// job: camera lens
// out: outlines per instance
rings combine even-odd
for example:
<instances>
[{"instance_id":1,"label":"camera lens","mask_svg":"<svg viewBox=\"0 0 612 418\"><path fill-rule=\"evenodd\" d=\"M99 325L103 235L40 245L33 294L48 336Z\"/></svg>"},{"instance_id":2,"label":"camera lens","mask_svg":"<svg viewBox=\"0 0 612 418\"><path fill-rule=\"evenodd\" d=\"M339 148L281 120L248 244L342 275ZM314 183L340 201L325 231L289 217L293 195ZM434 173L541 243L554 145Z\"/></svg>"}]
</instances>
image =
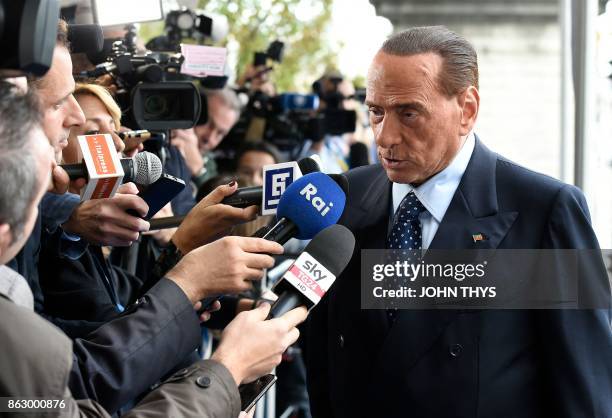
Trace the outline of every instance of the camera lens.
<instances>
[{"instance_id":1,"label":"camera lens","mask_svg":"<svg viewBox=\"0 0 612 418\"><path fill-rule=\"evenodd\" d=\"M151 119L159 118L163 118L168 112L168 103L167 98L161 95L157 94L155 95L151 95L147 97L144 102L144 106L145 114Z\"/></svg>"}]
</instances>

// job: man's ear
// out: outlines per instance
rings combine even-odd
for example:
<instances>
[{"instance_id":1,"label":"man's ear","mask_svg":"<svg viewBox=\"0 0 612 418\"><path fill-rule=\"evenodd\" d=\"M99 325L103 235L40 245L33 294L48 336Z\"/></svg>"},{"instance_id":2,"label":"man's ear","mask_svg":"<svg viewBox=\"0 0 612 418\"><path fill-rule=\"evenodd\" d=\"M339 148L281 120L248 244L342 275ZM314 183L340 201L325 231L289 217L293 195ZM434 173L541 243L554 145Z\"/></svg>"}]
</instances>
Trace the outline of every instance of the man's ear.
<instances>
[{"instance_id":1,"label":"man's ear","mask_svg":"<svg viewBox=\"0 0 612 418\"><path fill-rule=\"evenodd\" d=\"M477 118L479 107L479 103L480 99L478 90L474 86L470 86L460 96L461 115L460 126L460 135L467 135L473 128Z\"/></svg>"},{"instance_id":2,"label":"man's ear","mask_svg":"<svg viewBox=\"0 0 612 418\"><path fill-rule=\"evenodd\" d=\"M12 242L12 232L10 226L6 223L2 223L0 226L0 259L2 259L3 254L5 254L7 250L10 246Z\"/></svg>"}]
</instances>

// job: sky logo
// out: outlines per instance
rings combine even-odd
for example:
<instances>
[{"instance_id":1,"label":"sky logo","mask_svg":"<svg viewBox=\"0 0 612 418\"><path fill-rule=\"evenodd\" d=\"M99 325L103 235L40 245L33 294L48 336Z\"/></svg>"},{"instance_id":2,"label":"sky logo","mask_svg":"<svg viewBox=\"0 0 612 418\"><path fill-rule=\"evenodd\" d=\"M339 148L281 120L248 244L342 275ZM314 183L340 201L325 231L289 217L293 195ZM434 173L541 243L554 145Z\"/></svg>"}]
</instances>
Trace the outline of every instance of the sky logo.
<instances>
[{"instance_id":1,"label":"sky logo","mask_svg":"<svg viewBox=\"0 0 612 418\"><path fill-rule=\"evenodd\" d=\"M302 175L296 162L288 162L278 164L268 165L263 168L263 177L264 181L262 199L262 215L267 215L276 214L276 210L281 197L287 187Z\"/></svg>"}]
</instances>

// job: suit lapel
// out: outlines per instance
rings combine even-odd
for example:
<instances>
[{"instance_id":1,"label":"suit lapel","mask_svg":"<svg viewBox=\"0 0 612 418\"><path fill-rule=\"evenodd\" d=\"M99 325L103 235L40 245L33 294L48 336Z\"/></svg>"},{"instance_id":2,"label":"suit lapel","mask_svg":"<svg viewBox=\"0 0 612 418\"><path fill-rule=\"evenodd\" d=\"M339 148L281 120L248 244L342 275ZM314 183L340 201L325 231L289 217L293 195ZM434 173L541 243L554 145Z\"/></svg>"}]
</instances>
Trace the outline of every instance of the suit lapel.
<instances>
[{"instance_id":1,"label":"suit lapel","mask_svg":"<svg viewBox=\"0 0 612 418\"><path fill-rule=\"evenodd\" d=\"M384 249L386 245L387 232L389 227L391 192L391 184L384 170L381 168L358 204L358 212L360 216L355 217L353 231L357 231L356 240L359 246L357 259L360 264L362 249ZM368 310L364 316L366 323L364 328L368 330L368 335L371 341L383 341L388 333L389 325L384 308L377 310Z\"/></svg>"},{"instance_id":2,"label":"suit lapel","mask_svg":"<svg viewBox=\"0 0 612 418\"><path fill-rule=\"evenodd\" d=\"M497 248L507 233L517 216L517 212L499 212L497 199L496 182L496 173L497 155L489 150L476 138L475 149L457 190L429 248L434 249L493 249Z\"/></svg>"}]
</instances>

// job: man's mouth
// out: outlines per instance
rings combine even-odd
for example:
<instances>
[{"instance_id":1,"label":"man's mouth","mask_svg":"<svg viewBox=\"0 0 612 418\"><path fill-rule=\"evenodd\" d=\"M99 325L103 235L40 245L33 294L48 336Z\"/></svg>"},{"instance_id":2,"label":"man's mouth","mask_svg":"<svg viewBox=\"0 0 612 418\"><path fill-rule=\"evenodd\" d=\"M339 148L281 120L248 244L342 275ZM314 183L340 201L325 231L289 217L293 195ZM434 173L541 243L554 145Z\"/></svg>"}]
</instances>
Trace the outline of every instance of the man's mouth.
<instances>
[{"instance_id":1,"label":"man's mouth","mask_svg":"<svg viewBox=\"0 0 612 418\"><path fill-rule=\"evenodd\" d=\"M392 158L388 158L383 156L381 156L382 161L384 166L388 168L396 168L400 167L404 162L405 164L405 160L401 160Z\"/></svg>"}]
</instances>

